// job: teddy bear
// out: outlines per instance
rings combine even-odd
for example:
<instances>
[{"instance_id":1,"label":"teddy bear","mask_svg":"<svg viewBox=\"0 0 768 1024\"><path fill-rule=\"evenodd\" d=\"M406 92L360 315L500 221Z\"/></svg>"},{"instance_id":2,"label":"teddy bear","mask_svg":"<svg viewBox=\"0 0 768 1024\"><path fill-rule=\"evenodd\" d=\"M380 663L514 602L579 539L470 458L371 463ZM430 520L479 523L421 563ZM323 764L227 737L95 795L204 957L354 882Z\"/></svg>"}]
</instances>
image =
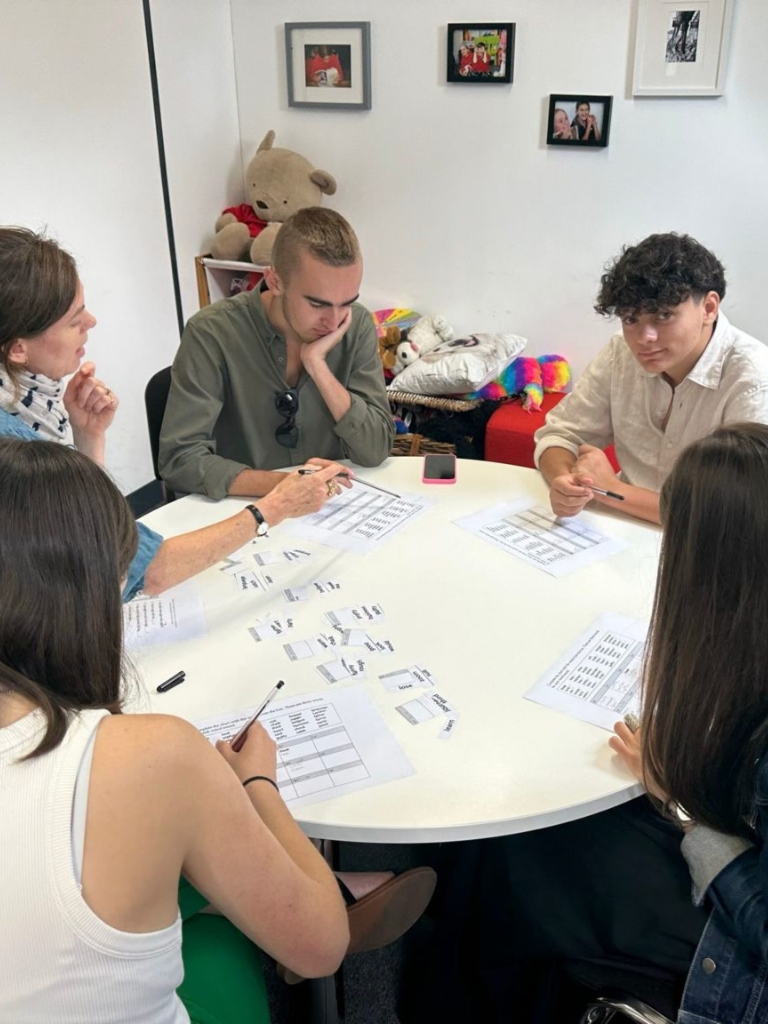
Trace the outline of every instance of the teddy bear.
<instances>
[{"instance_id":1,"label":"teddy bear","mask_svg":"<svg viewBox=\"0 0 768 1024\"><path fill-rule=\"evenodd\" d=\"M395 375L414 362L435 348L443 342L450 341L454 338L454 330L442 316L422 316L407 332L405 338L397 347L394 369Z\"/></svg>"},{"instance_id":2,"label":"teddy bear","mask_svg":"<svg viewBox=\"0 0 768 1024\"><path fill-rule=\"evenodd\" d=\"M337 187L335 179L328 172L314 168L310 162L297 152L272 146L276 134L271 129L263 139L246 171L246 194L249 202L225 210L215 223L216 235L211 246L211 253L216 259L249 260L258 265L270 265L273 243L281 224L300 209L321 204L322 195L334 195Z\"/></svg>"},{"instance_id":3,"label":"teddy bear","mask_svg":"<svg viewBox=\"0 0 768 1024\"><path fill-rule=\"evenodd\" d=\"M392 377L396 358L396 353L402 338L402 332L399 326L390 325L384 328L384 333L378 337L378 349L386 377Z\"/></svg>"}]
</instances>

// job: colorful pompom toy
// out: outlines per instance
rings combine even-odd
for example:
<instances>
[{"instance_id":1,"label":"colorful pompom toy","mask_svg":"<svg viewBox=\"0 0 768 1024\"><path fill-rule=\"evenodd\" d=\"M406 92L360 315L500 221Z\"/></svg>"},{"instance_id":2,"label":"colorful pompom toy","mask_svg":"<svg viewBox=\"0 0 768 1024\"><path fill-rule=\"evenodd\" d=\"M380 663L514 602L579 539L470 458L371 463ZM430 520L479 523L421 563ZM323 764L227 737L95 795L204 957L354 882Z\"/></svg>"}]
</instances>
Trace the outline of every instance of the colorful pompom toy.
<instances>
[{"instance_id":1,"label":"colorful pompom toy","mask_svg":"<svg viewBox=\"0 0 768 1024\"><path fill-rule=\"evenodd\" d=\"M464 398L491 400L497 401L515 396L523 396L523 406L526 411L536 411L540 409L544 392L562 392L571 381L571 370L567 361L559 355L545 355L537 358L522 356L512 361L499 376L479 390L468 394Z\"/></svg>"}]
</instances>

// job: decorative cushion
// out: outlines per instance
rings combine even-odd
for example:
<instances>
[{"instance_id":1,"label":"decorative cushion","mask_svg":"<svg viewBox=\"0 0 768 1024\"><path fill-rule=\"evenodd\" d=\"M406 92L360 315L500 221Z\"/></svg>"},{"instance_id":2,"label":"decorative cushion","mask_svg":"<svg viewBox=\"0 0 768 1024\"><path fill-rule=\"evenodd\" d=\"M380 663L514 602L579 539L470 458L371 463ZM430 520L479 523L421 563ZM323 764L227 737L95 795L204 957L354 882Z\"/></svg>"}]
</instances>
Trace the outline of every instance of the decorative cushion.
<instances>
[{"instance_id":1,"label":"decorative cushion","mask_svg":"<svg viewBox=\"0 0 768 1024\"><path fill-rule=\"evenodd\" d=\"M527 339L511 334L475 334L468 337L442 343L397 374L391 386L393 390L423 395L455 395L478 390L498 376L509 363L520 355L527 343Z\"/></svg>"}]
</instances>

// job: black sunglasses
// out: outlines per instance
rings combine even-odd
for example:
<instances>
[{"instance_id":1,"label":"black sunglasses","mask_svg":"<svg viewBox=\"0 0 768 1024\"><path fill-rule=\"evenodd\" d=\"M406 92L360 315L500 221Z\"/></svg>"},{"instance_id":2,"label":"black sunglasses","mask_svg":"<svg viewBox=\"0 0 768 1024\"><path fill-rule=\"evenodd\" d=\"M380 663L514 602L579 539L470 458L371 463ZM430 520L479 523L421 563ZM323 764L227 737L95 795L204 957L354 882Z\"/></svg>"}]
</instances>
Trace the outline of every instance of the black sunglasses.
<instances>
[{"instance_id":1,"label":"black sunglasses","mask_svg":"<svg viewBox=\"0 0 768 1024\"><path fill-rule=\"evenodd\" d=\"M299 393L297 388L290 388L283 392L277 393L275 397L275 407L278 413L284 418L284 422L275 429L275 439L282 447L293 448L298 444L298 429L295 422L299 407Z\"/></svg>"}]
</instances>

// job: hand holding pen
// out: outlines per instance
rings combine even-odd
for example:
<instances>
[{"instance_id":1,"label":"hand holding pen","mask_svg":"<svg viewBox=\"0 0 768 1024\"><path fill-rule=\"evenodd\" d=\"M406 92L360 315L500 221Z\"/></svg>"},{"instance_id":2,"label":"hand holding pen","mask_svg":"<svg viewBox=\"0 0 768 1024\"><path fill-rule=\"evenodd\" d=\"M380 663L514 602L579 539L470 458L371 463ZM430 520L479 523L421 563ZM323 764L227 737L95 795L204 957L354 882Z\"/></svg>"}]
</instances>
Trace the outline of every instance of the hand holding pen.
<instances>
[{"instance_id":1,"label":"hand holding pen","mask_svg":"<svg viewBox=\"0 0 768 1024\"><path fill-rule=\"evenodd\" d=\"M278 691L285 685L283 680L279 680L259 706L254 714L230 741L229 745L233 751L238 752L242 747L246 739L249 730L269 704L274 698Z\"/></svg>"},{"instance_id":2,"label":"hand holding pen","mask_svg":"<svg viewBox=\"0 0 768 1024\"><path fill-rule=\"evenodd\" d=\"M355 482L361 485L368 487L396 498L400 498L400 495L372 483L359 477L354 477ZM351 472L343 471L336 475L338 479L348 481L354 476ZM299 475L308 475L313 474L316 470L310 467L306 467L298 470ZM329 486L329 496L332 496L331 491ZM349 481L344 485L350 486Z\"/></svg>"}]
</instances>

